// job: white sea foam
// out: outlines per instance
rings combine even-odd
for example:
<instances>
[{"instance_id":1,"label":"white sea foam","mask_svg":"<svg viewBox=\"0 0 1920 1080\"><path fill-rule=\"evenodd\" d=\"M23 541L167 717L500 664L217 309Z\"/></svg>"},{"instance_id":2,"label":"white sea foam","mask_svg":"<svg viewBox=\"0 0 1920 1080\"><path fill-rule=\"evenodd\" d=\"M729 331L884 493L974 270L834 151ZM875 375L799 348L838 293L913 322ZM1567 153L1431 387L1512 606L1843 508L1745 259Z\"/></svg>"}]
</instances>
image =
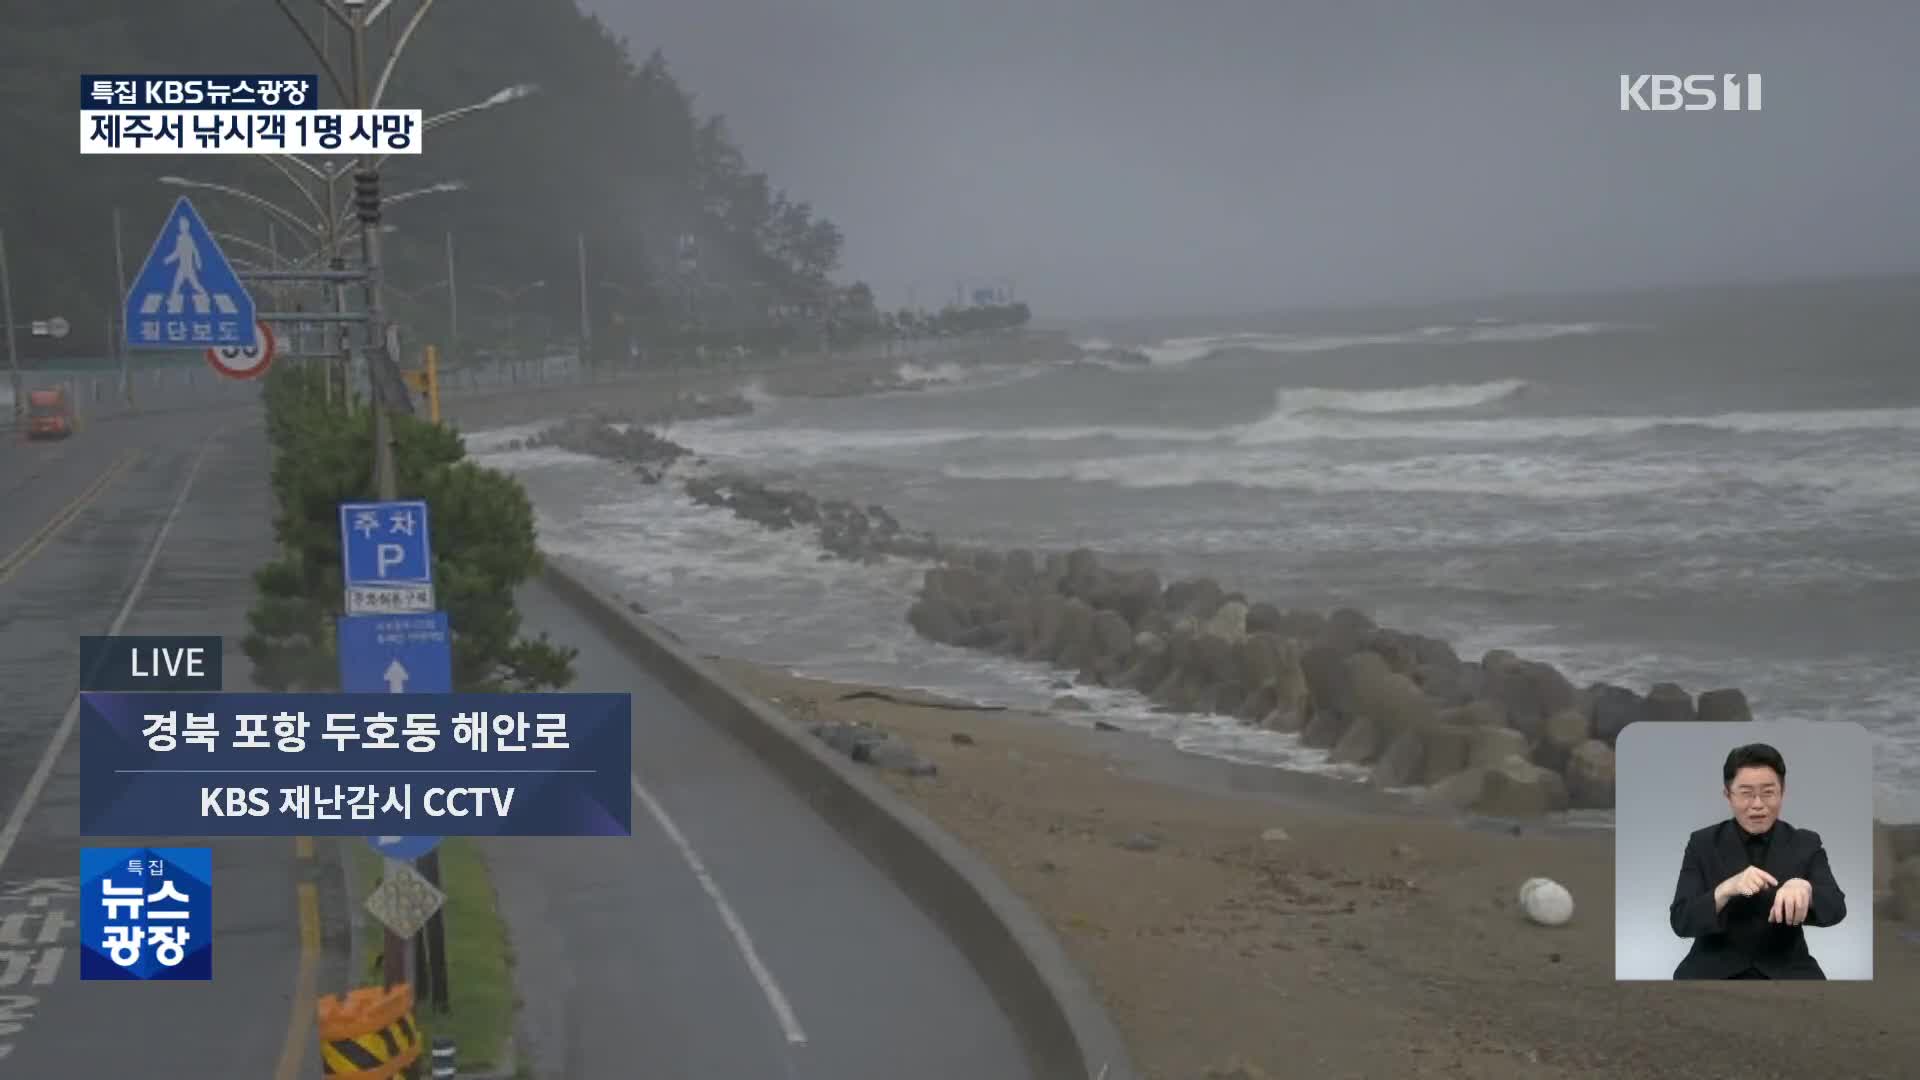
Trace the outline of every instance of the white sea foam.
<instances>
[{"instance_id":1,"label":"white sea foam","mask_svg":"<svg viewBox=\"0 0 1920 1080\"><path fill-rule=\"evenodd\" d=\"M760 414L770 411L779 404L780 399L767 390L764 380L756 377L744 384L739 391L741 397L751 406L754 413Z\"/></svg>"},{"instance_id":2,"label":"white sea foam","mask_svg":"<svg viewBox=\"0 0 1920 1080\"><path fill-rule=\"evenodd\" d=\"M896 376L900 382L915 385L938 384L956 384L968 379L969 372L967 368L953 360L933 363L906 361L896 367Z\"/></svg>"},{"instance_id":3,"label":"white sea foam","mask_svg":"<svg viewBox=\"0 0 1920 1080\"><path fill-rule=\"evenodd\" d=\"M1074 459L942 466L942 476L958 480L1072 481L1143 490L1212 485L1325 494L1399 493L1481 495L1556 501L1671 495L1683 492L1708 496L1740 487L1795 488L1815 497L1851 504L1873 504L1920 496L1920 472L1899 469L1895 460L1878 470L1853 459L1827 462L1730 461L1709 467L1679 456L1653 460L1606 460L1564 454L1462 453L1425 454L1380 461L1343 462L1251 449L1170 451Z\"/></svg>"},{"instance_id":4,"label":"white sea foam","mask_svg":"<svg viewBox=\"0 0 1920 1080\"><path fill-rule=\"evenodd\" d=\"M1442 411L1473 408L1508 399L1525 391L1530 384L1520 379L1506 379L1474 384L1456 384L1373 390L1339 390L1316 388L1283 389L1277 392L1275 415L1315 412L1381 414Z\"/></svg>"},{"instance_id":5,"label":"white sea foam","mask_svg":"<svg viewBox=\"0 0 1920 1080\"><path fill-rule=\"evenodd\" d=\"M1632 329L1595 322L1498 324L1485 322L1467 326L1429 325L1406 331L1335 334L1235 333L1172 338L1137 348L1157 367L1183 367L1221 352L1240 350L1284 354L1314 353L1365 346L1440 345L1545 341L1553 338ZM1103 339L1095 338L1075 343L1089 354L1111 351L1114 345Z\"/></svg>"},{"instance_id":6,"label":"white sea foam","mask_svg":"<svg viewBox=\"0 0 1920 1080\"><path fill-rule=\"evenodd\" d=\"M809 461L891 456L901 451L974 443L1008 446L1009 457L1018 457L1018 443L1060 443L1101 440L1149 444L1219 444L1252 447L1320 441L1413 441L1498 444L1620 438L1691 431L1712 434L1816 436L1867 431L1920 432L1920 408L1780 411L1685 415L1447 417L1441 414L1493 405L1529 391L1531 382L1508 379L1485 382L1367 390L1297 387L1276 390L1273 409L1262 418L1246 423L1209 428L1142 425L1075 425L998 428L829 428L768 425L764 417L698 422L680 428L679 439L702 453L725 457Z\"/></svg>"},{"instance_id":7,"label":"white sea foam","mask_svg":"<svg viewBox=\"0 0 1920 1080\"><path fill-rule=\"evenodd\" d=\"M1261 420L1230 430L1233 441L1253 445L1332 439L1359 440L1401 439L1439 441L1506 443L1567 439L1615 438L1668 430L1693 430L1739 434L1817 435L1875 430L1920 431L1920 408L1896 408L1808 411L1745 412L1698 415L1645 415L1403 420L1314 415L1297 407L1296 400L1285 397L1300 391L1281 390L1274 411ZM1418 395L1421 391L1390 391L1385 393Z\"/></svg>"},{"instance_id":8,"label":"white sea foam","mask_svg":"<svg viewBox=\"0 0 1920 1080\"><path fill-rule=\"evenodd\" d=\"M547 421L480 430L462 435L463 444L470 455L479 455L505 450L508 444L516 440L526 440L550 425Z\"/></svg>"}]
</instances>

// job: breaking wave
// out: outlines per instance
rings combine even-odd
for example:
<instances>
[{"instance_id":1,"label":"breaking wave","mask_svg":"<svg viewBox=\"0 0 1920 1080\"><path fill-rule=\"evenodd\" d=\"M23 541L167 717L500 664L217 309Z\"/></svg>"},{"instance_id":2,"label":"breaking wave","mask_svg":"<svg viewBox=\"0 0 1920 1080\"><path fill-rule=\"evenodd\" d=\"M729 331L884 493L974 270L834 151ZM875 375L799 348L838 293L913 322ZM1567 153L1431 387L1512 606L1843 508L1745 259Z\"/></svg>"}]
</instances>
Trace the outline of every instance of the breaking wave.
<instances>
[{"instance_id":1,"label":"breaking wave","mask_svg":"<svg viewBox=\"0 0 1920 1080\"><path fill-rule=\"evenodd\" d=\"M1315 388L1282 389L1276 396L1276 414L1317 412L1379 414L1439 411L1474 408L1514 397L1526 391L1529 385L1525 380L1509 379L1476 384L1427 386L1378 390L1334 390Z\"/></svg>"},{"instance_id":2,"label":"breaking wave","mask_svg":"<svg viewBox=\"0 0 1920 1080\"><path fill-rule=\"evenodd\" d=\"M1430 325L1399 332L1332 334L1239 333L1172 338L1135 348L1157 368L1183 367L1216 354L1231 351L1249 351L1279 354L1313 353L1365 346L1440 345L1543 341L1559 337L1594 334L1630 328L1594 322L1504 324L1479 322L1468 325ZM1075 343L1092 358L1115 351L1116 345L1104 339L1092 338Z\"/></svg>"},{"instance_id":3,"label":"breaking wave","mask_svg":"<svg viewBox=\"0 0 1920 1080\"><path fill-rule=\"evenodd\" d=\"M968 369L953 361L930 363L907 361L897 366L895 374L900 383L916 385L947 385L958 384L968 378Z\"/></svg>"},{"instance_id":4,"label":"breaking wave","mask_svg":"<svg viewBox=\"0 0 1920 1080\"><path fill-rule=\"evenodd\" d=\"M1559 502L1688 493L1706 500L1761 488L1807 494L1824 503L1875 505L1920 497L1920 476L1875 469L1860 471L1855 461L1725 463L1707 468L1690 459L1600 460L1560 454L1438 453L1382 461L1332 462L1313 457L1246 448L1135 454L1101 458L943 466L941 473L947 479L1065 481L1144 490L1210 485L1323 494L1447 494L1502 497Z\"/></svg>"}]
</instances>

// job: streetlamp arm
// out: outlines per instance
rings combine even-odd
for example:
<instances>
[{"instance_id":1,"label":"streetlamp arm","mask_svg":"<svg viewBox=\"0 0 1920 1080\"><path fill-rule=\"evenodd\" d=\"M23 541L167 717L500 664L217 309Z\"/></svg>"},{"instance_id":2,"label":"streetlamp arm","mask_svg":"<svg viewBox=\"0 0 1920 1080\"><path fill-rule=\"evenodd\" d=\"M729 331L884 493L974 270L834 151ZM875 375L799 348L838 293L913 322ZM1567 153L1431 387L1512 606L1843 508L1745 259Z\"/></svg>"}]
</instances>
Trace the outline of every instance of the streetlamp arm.
<instances>
[{"instance_id":1,"label":"streetlamp arm","mask_svg":"<svg viewBox=\"0 0 1920 1080\"><path fill-rule=\"evenodd\" d=\"M213 232L215 239L226 244L238 244L275 259L296 264L306 259L309 254L303 254L296 257L273 249L247 237L235 234L222 232Z\"/></svg>"},{"instance_id":2,"label":"streetlamp arm","mask_svg":"<svg viewBox=\"0 0 1920 1080\"><path fill-rule=\"evenodd\" d=\"M282 165L288 165L297 166L315 179L325 181L328 177L328 173L316 166L296 156L289 154L263 154L258 156L265 157L278 162Z\"/></svg>"},{"instance_id":3,"label":"streetlamp arm","mask_svg":"<svg viewBox=\"0 0 1920 1080\"><path fill-rule=\"evenodd\" d=\"M434 0L422 0L393 44L386 63L367 107L378 108L395 68L411 37L433 6Z\"/></svg>"},{"instance_id":4,"label":"streetlamp arm","mask_svg":"<svg viewBox=\"0 0 1920 1080\"><path fill-rule=\"evenodd\" d=\"M324 51L304 22L292 9L287 0L275 0L276 4L293 24L313 54L321 69L326 72L336 92L343 101L351 100L344 83L329 61ZM330 14L339 15L323 0L322 4Z\"/></svg>"},{"instance_id":5,"label":"streetlamp arm","mask_svg":"<svg viewBox=\"0 0 1920 1080\"><path fill-rule=\"evenodd\" d=\"M321 232L321 228L269 200L239 188L178 177L163 177L161 182L183 187L204 189L218 192L243 200L275 214L309 236L316 236Z\"/></svg>"},{"instance_id":6,"label":"streetlamp arm","mask_svg":"<svg viewBox=\"0 0 1920 1080\"><path fill-rule=\"evenodd\" d=\"M278 171L293 186L298 190L308 205L318 217L324 219L326 210L316 198L286 164L287 160L298 161L285 155L260 155L267 163Z\"/></svg>"}]
</instances>

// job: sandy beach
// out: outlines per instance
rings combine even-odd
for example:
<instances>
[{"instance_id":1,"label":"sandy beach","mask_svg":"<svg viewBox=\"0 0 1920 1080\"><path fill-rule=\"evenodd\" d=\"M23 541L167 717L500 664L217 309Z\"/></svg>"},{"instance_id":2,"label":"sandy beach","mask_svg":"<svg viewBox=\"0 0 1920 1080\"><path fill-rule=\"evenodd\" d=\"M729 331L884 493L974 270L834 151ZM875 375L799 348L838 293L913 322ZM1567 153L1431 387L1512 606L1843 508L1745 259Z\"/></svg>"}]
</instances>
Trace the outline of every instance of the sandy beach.
<instances>
[{"instance_id":1,"label":"sandy beach","mask_svg":"<svg viewBox=\"0 0 1920 1080\"><path fill-rule=\"evenodd\" d=\"M909 691L881 691L909 703L844 695L874 688L822 682L743 662L720 660L730 677L803 723L870 723L906 741L940 770L929 779L884 774L901 794L982 856L1051 923L1109 1007L1148 1078L1244 1077L1706 1078L1909 1077L1920 1050L1912 1003L1920 999L1920 944L1884 918L1876 927L1876 981L1790 986L1614 983L1611 834L1468 829L1352 785L1195 758L1152 741L1052 716L961 708ZM1521 881L1540 874L1565 883L1578 902L1571 924L1550 930L1524 922L1514 900ZM1786 1024L1768 1004L1789 1000L1800 1021ZM1854 917L1869 917L1868 898L1857 898Z\"/></svg>"}]
</instances>

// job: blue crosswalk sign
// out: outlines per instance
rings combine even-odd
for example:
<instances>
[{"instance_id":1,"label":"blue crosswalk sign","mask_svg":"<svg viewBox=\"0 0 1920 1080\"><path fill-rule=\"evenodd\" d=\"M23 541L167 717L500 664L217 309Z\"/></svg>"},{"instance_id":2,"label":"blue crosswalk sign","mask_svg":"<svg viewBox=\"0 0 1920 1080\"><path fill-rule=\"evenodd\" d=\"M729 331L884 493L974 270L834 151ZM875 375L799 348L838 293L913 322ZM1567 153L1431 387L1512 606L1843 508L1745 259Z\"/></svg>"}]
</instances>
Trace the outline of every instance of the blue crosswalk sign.
<instances>
[{"instance_id":1,"label":"blue crosswalk sign","mask_svg":"<svg viewBox=\"0 0 1920 1080\"><path fill-rule=\"evenodd\" d=\"M137 349L175 349L254 345L256 333L255 304L197 211L184 196L176 202L146 261L130 286L125 302L124 319L127 347Z\"/></svg>"}]
</instances>

